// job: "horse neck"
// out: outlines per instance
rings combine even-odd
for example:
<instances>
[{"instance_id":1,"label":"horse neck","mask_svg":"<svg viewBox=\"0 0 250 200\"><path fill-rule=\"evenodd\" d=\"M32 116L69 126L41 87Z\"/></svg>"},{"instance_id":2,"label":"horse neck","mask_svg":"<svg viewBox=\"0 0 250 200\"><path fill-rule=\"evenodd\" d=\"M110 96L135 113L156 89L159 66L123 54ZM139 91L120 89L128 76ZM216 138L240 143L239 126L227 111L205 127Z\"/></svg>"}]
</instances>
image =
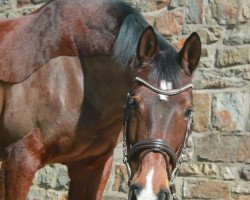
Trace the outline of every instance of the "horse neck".
<instances>
[{"instance_id":1,"label":"horse neck","mask_svg":"<svg viewBox=\"0 0 250 200\"><path fill-rule=\"evenodd\" d=\"M27 21L21 22L20 18L18 19L6 19L0 20L0 41L2 41L6 35L7 35L19 25L21 24L25 24L26 22Z\"/></svg>"},{"instance_id":2,"label":"horse neck","mask_svg":"<svg viewBox=\"0 0 250 200\"><path fill-rule=\"evenodd\" d=\"M121 69L113 60L111 56L93 56L95 57L84 58L83 64L84 78L85 97L87 98L88 102L93 102L94 109L100 112L116 112L118 109L119 115L124 110L122 109L125 101L127 92L128 92L132 85L132 75L131 71Z\"/></svg>"},{"instance_id":3,"label":"horse neck","mask_svg":"<svg viewBox=\"0 0 250 200\"><path fill-rule=\"evenodd\" d=\"M76 4L72 1L72 10L68 9L62 8L64 15L64 20L70 23L68 30L72 30L72 36L76 45L76 47L80 56L108 55L112 54L112 49L116 38L118 33L116 30L119 25L115 19L109 16L108 8L109 4L104 1L97 2L99 1L86 1L86 4ZM72 16L72 12L75 14Z\"/></svg>"},{"instance_id":4,"label":"horse neck","mask_svg":"<svg viewBox=\"0 0 250 200\"><path fill-rule=\"evenodd\" d=\"M1 32L0 33L5 31L7 29L13 24L14 24L15 21L11 20L1 20L0 23L0 30Z\"/></svg>"}]
</instances>

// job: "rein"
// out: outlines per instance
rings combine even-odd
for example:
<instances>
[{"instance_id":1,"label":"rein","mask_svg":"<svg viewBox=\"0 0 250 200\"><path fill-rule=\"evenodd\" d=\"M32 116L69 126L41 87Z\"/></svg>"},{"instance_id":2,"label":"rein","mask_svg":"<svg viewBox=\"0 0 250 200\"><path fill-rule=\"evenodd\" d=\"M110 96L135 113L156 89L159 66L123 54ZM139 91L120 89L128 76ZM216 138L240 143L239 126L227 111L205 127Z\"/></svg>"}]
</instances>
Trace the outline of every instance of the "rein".
<instances>
[{"instance_id":1,"label":"rein","mask_svg":"<svg viewBox=\"0 0 250 200\"><path fill-rule=\"evenodd\" d=\"M126 166L128 172L129 182L132 178L132 173L130 165L132 159L135 155L137 153L143 152L142 159L150 152L156 152L162 154L167 164L168 163L167 156L169 156L172 163L173 168L172 173L167 166L167 170L169 177L171 193L173 197L173 200L177 200L175 183L174 181L178 173L178 171L183 161L183 156L185 152L187 145L188 139L191 134L193 117L193 112L188 119L186 131L185 136L183 143L178 151L176 152L163 140L158 138L154 139L149 139L143 140L138 142L132 146L129 142L129 134L128 130L129 124L129 120L131 108L131 90L127 95L126 103L124 107L123 131L123 162ZM142 79L138 77L136 77L133 82L137 82L143 85L155 93L170 96L176 95L181 93L193 87L193 84L188 84L182 87L177 89L167 90L162 90L155 87L149 83ZM178 154L180 155L178 159Z\"/></svg>"}]
</instances>

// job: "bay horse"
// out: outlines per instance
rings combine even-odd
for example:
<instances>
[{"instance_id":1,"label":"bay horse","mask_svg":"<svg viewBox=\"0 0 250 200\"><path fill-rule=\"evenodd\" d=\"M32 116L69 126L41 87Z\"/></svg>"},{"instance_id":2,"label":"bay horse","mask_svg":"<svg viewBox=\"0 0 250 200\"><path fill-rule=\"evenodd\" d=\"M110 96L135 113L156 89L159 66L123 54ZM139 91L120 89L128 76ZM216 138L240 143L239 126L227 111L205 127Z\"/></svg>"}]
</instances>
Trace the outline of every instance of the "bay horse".
<instances>
[{"instance_id":1,"label":"bay horse","mask_svg":"<svg viewBox=\"0 0 250 200\"><path fill-rule=\"evenodd\" d=\"M186 142L186 137L192 117L192 74L198 63L201 52L201 43L197 33L191 34L185 42L180 52L171 47L160 34L155 31L135 9L123 1L101 0L53 0L29 15L16 19L0 21L0 101L1 117L0 140L0 159L2 163L0 177L0 200L24 200L37 170L47 164L60 163L67 165L70 181L68 200L100 200L111 169L113 151L119 139L120 130L124 127L124 161L128 167L130 178L129 200L168 200L170 195L170 178L176 168L182 149ZM123 115L124 102L128 91L128 95Z\"/></svg>"}]
</instances>

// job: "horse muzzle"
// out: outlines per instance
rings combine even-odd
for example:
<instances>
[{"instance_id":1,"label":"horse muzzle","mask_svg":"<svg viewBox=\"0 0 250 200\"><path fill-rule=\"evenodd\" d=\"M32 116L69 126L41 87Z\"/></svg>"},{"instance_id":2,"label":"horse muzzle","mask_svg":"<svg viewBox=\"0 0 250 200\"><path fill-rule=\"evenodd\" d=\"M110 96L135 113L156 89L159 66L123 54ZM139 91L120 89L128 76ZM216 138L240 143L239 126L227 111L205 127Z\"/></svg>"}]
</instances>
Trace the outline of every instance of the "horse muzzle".
<instances>
[{"instance_id":1,"label":"horse muzzle","mask_svg":"<svg viewBox=\"0 0 250 200\"><path fill-rule=\"evenodd\" d=\"M130 188L128 199L129 200L170 200L171 194L171 193L170 189L160 190L161 191L157 194L153 194L152 190L149 188L144 188L139 186L135 184L136 185L132 185Z\"/></svg>"}]
</instances>

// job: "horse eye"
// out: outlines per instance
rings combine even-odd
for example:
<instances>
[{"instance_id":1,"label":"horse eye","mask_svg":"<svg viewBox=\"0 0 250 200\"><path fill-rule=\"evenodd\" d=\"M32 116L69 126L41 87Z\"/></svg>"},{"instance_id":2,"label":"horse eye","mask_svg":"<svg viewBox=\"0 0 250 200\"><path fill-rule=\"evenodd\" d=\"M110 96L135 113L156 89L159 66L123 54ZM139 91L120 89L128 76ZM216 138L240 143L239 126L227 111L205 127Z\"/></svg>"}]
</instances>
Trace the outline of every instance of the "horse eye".
<instances>
[{"instance_id":1,"label":"horse eye","mask_svg":"<svg viewBox=\"0 0 250 200\"><path fill-rule=\"evenodd\" d=\"M188 118L189 117L190 117L193 112L193 109L191 108L187 108L184 113L184 117Z\"/></svg>"},{"instance_id":2,"label":"horse eye","mask_svg":"<svg viewBox=\"0 0 250 200\"><path fill-rule=\"evenodd\" d=\"M139 106L136 100L132 98L129 100L129 104L132 109L137 109Z\"/></svg>"}]
</instances>

